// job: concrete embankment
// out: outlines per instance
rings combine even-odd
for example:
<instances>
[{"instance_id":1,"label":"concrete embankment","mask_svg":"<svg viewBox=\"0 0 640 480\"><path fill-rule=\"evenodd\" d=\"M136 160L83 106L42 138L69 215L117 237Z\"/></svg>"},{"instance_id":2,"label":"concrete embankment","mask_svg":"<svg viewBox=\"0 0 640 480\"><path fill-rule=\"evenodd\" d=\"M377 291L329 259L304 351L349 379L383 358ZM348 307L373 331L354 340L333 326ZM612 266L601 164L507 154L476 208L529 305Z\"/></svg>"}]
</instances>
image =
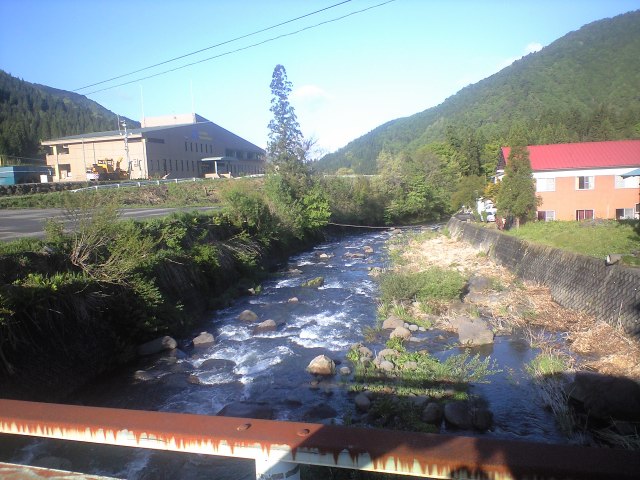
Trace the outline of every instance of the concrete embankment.
<instances>
[{"instance_id":1,"label":"concrete embankment","mask_svg":"<svg viewBox=\"0 0 640 480\"><path fill-rule=\"evenodd\" d=\"M510 270L524 280L538 283L549 288L555 302L567 308L582 311L614 326L620 326L630 335L640 339L640 270L619 265L606 265L604 259L598 259L546 246L533 244L491 229L484 228L452 218L446 226L453 237L463 240L484 251L493 259Z\"/></svg>"}]
</instances>

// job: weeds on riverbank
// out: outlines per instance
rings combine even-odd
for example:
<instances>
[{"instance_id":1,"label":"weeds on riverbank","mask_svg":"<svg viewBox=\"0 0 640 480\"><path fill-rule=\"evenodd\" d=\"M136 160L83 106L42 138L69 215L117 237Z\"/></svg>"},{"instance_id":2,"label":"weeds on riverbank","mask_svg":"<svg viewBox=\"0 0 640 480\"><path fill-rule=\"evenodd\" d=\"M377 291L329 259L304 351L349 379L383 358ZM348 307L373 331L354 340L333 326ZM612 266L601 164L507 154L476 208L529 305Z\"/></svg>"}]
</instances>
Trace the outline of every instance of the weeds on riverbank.
<instances>
[{"instance_id":1,"label":"weeds on riverbank","mask_svg":"<svg viewBox=\"0 0 640 480\"><path fill-rule=\"evenodd\" d=\"M320 232L319 218L312 224L289 216L287 225L271 211L265 198L253 195L254 185L237 182L234 195L239 207L214 214L182 213L147 221L120 221L118 213L119 204L102 195L84 194L65 197L66 223L52 221L46 226L46 240L13 242L0 247L0 381L12 381L18 392L26 382L16 382L18 378L31 379L43 364L63 371L71 379L65 393L128 356L135 345L164 334L185 335L206 310L226 305L229 300L255 286L272 262L308 245ZM56 375L46 375L32 383L48 398L47 386L56 387ZM295 219L295 230L286 228Z\"/></svg>"}]
</instances>

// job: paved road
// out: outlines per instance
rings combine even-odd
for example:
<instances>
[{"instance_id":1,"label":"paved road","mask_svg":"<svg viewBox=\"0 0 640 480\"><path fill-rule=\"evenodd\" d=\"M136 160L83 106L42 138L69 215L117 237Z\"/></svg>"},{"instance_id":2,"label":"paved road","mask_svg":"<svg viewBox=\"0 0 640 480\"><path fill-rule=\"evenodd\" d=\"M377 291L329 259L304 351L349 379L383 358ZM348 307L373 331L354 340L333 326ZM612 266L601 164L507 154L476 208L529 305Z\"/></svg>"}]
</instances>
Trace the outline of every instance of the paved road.
<instances>
[{"instance_id":1,"label":"paved road","mask_svg":"<svg viewBox=\"0 0 640 480\"><path fill-rule=\"evenodd\" d=\"M5 210L0 209L0 241L10 241L25 237L35 237L42 238L44 234L43 228L45 220L50 219L56 219L65 220L64 210L58 209L27 209ZM121 210L121 218L147 218L161 216L165 216L177 211L208 210L216 209L218 207L201 207L197 208L183 208L125 209Z\"/></svg>"}]
</instances>

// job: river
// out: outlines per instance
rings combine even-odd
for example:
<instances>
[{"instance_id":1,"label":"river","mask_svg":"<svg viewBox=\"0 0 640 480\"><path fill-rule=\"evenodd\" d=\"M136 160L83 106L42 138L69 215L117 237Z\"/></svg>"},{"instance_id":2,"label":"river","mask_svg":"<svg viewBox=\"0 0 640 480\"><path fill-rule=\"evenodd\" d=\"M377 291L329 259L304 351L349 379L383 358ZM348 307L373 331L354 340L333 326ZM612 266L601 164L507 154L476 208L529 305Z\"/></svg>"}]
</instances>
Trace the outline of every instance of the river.
<instances>
[{"instance_id":1,"label":"river","mask_svg":"<svg viewBox=\"0 0 640 480\"><path fill-rule=\"evenodd\" d=\"M363 340L363 330L376 326L377 284L368 274L373 267L385 268L388 260L384 246L392 233L385 230L340 238L321 244L312 250L291 258L285 268L263 283L259 293L238 299L231 307L216 312L201 329L214 334L216 340L212 345L194 348L183 343L181 351L146 359L129 369L102 380L79 394L77 402L91 405L215 415L227 405L247 414L283 420L341 423L354 413L353 395L348 392L349 375L318 381L304 369L314 357L323 353L342 366L351 366L346 356L350 346ZM129 478L212 478L229 480L254 477L252 462L163 453L38 440L16 448L13 460L22 463L52 465L75 470ZM477 351L483 358L490 354L503 373L489 378L489 383L472 384L469 391L485 400L494 416L494 426L486 433L458 432L465 435L484 435L501 438L562 443L566 441L558 431L552 416L536 399L535 391L522 367L537 354L525 341L517 336L497 336L494 345ZM459 351L451 334L438 331L438 343L432 332L423 332L422 337L432 353L442 359ZM274 332L254 334L255 323L273 319L278 326ZM248 308L257 314L258 322L238 321L239 314ZM324 277L324 285L318 288L303 287L301 283L319 276ZM385 347L381 341L367 346L375 351ZM373 253L365 253L365 247L371 247ZM441 430L450 432L443 423Z\"/></svg>"}]
</instances>

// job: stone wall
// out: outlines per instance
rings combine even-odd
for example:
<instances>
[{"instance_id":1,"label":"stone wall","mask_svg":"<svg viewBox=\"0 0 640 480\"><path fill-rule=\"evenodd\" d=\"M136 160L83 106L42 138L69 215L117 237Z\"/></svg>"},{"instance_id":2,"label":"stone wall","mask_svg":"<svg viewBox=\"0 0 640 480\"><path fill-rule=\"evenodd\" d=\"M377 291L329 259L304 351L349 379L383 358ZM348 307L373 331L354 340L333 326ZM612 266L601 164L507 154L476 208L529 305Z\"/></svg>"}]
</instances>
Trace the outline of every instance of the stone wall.
<instances>
[{"instance_id":1,"label":"stone wall","mask_svg":"<svg viewBox=\"0 0 640 480\"><path fill-rule=\"evenodd\" d=\"M556 302L565 307L585 312L613 325L621 325L627 333L640 338L640 269L616 265L606 265L604 260L573 253L546 246L532 244L495 230L484 228L452 218L447 225L452 237L461 239L488 253L492 258L524 280L531 281L549 287L553 298Z\"/></svg>"}]
</instances>

